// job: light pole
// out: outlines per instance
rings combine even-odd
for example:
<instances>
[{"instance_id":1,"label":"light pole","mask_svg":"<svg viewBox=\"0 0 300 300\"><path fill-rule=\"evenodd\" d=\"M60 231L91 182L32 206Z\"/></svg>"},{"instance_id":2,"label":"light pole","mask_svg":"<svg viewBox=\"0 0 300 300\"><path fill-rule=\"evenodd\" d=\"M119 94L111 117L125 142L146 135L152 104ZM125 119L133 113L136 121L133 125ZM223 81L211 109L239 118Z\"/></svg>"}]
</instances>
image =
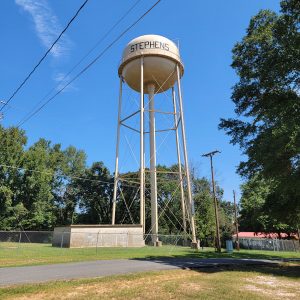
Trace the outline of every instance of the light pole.
<instances>
[{"instance_id":1,"label":"light pole","mask_svg":"<svg viewBox=\"0 0 300 300\"><path fill-rule=\"evenodd\" d=\"M236 248L239 252L240 249L239 242L238 228L237 213L236 199L236 195L234 189L233 191L234 205L235 219L236 235Z\"/></svg>"},{"instance_id":2,"label":"light pole","mask_svg":"<svg viewBox=\"0 0 300 300\"><path fill-rule=\"evenodd\" d=\"M221 252L221 244L219 226L218 207L216 195L214 178L213 163L212 157L216 154L221 152L217 150L201 155L204 157L210 157L211 170L212 184L213 191L214 205L215 212L216 226L216 234L217 238L216 241L217 247L216 247L218 252Z\"/></svg>"}]
</instances>

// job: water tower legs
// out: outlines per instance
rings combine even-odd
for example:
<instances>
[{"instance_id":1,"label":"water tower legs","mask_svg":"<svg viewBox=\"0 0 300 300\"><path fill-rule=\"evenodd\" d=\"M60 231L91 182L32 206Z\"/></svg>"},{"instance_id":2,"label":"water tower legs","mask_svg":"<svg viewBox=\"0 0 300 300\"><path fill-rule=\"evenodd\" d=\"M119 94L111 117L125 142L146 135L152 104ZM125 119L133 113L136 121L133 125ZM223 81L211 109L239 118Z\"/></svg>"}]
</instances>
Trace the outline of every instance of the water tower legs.
<instances>
[{"instance_id":1,"label":"water tower legs","mask_svg":"<svg viewBox=\"0 0 300 300\"><path fill-rule=\"evenodd\" d=\"M157 198L157 184L156 161L156 151L155 128L155 121L154 100L154 96L155 86L152 84L147 85L149 97L149 117L150 139L150 176L151 198L151 227L152 241L154 245L157 245L158 239L158 221Z\"/></svg>"},{"instance_id":2,"label":"water tower legs","mask_svg":"<svg viewBox=\"0 0 300 300\"><path fill-rule=\"evenodd\" d=\"M143 227L143 232L145 232L144 212L145 198L145 194L144 190L145 184L145 163L144 159L145 155L144 146L144 60L143 56L141 56L140 61L140 113L140 223Z\"/></svg>"},{"instance_id":3,"label":"water tower legs","mask_svg":"<svg viewBox=\"0 0 300 300\"><path fill-rule=\"evenodd\" d=\"M119 170L119 166L118 168L119 162L119 154L120 134L120 129L121 125L120 120L121 115L122 99L122 87L123 79L121 75L120 77L120 82L119 95L118 114L117 133L116 152L115 166L114 181L113 201L112 204L112 225L116 224L115 223L116 202L117 194L118 179L119 173L118 175Z\"/></svg>"},{"instance_id":4,"label":"water tower legs","mask_svg":"<svg viewBox=\"0 0 300 300\"><path fill-rule=\"evenodd\" d=\"M188 198L188 202L190 218L190 224L192 236L192 247L197 248L199 247L198 243L196 239L195 225L194 218L194 212L192 195L189 169L187 151L186 143L185 126L185 125L182 100L181 85L180 78L180 70L178 64L177 64L176 68L177 78L178 98L179 102L180 114L181 126L182 134L182 138L184 157L185 169L187 185Z\"/></svg>"},{"instance_id":5,"label":"water tower legs","mask_svg":"<svg viewBox=\"0 0 300 300\"><path fill-rule=\"evenodd\" d=\"M172 87L172 99L173 103L174 119L174 124L176 139L176 145L178 164L178 168L180 184L181 200L181 205L183 220L183 226L185 236L187 234L186 225L186 212L185 199L183 183L182 169L181 160L179 139L178 126L177 109L175 91L174 87Z\"/></svg>"},{"instance_id":6,"label":"water tower legs","mask_svg":"<svg viewBox=\"0 0 300 300\"><path fill-rule=\"evenodd\" d=\"M176 66L177 88L177 99L175 97L176 93L174 87L172 87L172 96L174 112L174 126L171 130L175 129L178 165L178 171L180 182L181 200L181 204L183 219L183 227L185 234L187 231L187 219L189 221L192 238L192 247L199 248L196 238L194 219L194 211L191 187L191 180L189 171L185 130L185 125L181 90L180 71L179 65ZM118 111L117 136L115 169L114 188L112 207L112 224L115 225L116 204L119 181L123 179L119 174L119 157L120 129L121 125L127 126L123 122L134 115L140 113L140 126L139 130L130 128L140 133L140 157L139 182L140 204L140 225L143 226L143 232L145 235L145 145L144 141L145 137L144 118L145 109L144 96L144 57L140 57L140 91L140 109L121 121L122 96L123 79L120 75L119 107ZM150 173L151 195L151 227L150 232L152 235L152 243L156 246L160 245L158 237L158 214L157 191L156 147L155 108L154 102L155 88L154 84L149 84L145 87L149 97L149 127L150 149ZM182 167L181 162L179 139L181 134L182 140L184 163L184 167ZM183 181L184 176L187 189L187 195L185 195ZM181 127L181 132L179 133L179 127ZM178 107L176 101L178 99Z\"/></svg>"}]
</instances>

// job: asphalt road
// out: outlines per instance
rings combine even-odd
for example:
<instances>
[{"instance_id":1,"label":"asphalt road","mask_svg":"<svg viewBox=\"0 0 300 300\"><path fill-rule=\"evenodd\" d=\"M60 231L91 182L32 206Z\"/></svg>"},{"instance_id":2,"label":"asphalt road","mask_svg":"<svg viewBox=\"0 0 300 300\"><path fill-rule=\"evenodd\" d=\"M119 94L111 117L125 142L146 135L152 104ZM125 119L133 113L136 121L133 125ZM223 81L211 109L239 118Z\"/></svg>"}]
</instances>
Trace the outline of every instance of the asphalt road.
<instances>
[{"instance_id":1,"label":"asphalt road","mask_svg":"<svg viewBox=\"0 0 300 300\"><path fill-rule=\"evenodd\" d=\"M32 266L16 267L0 268L0 286L5 286L21 284L36 283L59 280L64 280L100 277L119 274L124 274L140 272L177 269L194 269L228 265L240 265L277 264L278 262L268 260L254 259L232 259L228 258L220 259L161 259L157 260L137 259L103 260L84 262L59 264Z\"/></svg>"}]
</instances>

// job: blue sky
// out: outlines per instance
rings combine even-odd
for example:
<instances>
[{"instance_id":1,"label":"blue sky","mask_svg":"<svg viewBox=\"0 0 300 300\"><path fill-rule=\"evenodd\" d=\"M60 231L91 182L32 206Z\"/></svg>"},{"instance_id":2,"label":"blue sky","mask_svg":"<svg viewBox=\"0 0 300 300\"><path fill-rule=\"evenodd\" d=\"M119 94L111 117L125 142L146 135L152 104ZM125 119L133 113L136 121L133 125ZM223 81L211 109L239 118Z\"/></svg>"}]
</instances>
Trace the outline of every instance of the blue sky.
<instances>
[{"instance_id":1,"label":"blue sky","mask_svg":"<svg viewBox=\"0 0 300 300\"><path fill-rule=\"evenodd\" d=\"M182 81L189 157L199 176L210 177L209 160L201 157L202 153L217 149L223 152L214 159L217 180L224 190L226 199L232 200L232 189L238 190L242 180L235 172L236 167L243 158L240 149L229 144L229 139L224 132L218 130L218 124L221 117L226 118L234 116L234 107L230 99L232 86L238 79L231 67L231 50L234 44L242 38L249 23L250 18L261 9L279 10L279 1L271 0L186 1L174 0L162 0L160 4L136 26L116 43L99 61L36 116L23 125L31 144L41 136L65 147L72 145L87 152L89 163L102 159L112 172L114 163L118 92L119 81L117 71L123 48L132 38L145 34L160 34L179 42L181 55L185 65L185 73ZM1 1L0 20L1 35L0 78L0 99L5 101L33 67L84 0L15 0ZM6 126L16 125L49 91L57 86L62 78L136 1L106 0L101 1L90 0L53 52L48 57L26 85L13 99L2 123ZM156 1L141 0L131 13L95 50L75 71L79 71L140 15ZM172 163L168 154L173 145L165 145L158 156L159 162ZM126 169L134 168L134 163L128 159ZM127 157L126 151L123 157Z\"/></svg>"}]
</instances>

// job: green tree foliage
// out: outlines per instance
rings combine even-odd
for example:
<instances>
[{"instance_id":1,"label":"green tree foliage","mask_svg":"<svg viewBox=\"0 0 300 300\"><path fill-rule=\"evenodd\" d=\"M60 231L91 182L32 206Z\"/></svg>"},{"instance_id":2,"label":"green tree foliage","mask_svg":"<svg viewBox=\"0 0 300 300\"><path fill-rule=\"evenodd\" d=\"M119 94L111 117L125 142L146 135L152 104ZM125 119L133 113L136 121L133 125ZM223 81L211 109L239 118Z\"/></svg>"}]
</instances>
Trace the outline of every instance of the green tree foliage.
<instances>
[{"instance_id":1,"label":"green tree foliage","mask_svg":"<svg viewBox=\"0 0 300 300\"><path fill-rule=\"evenodd\" d=\"M28 228L37 230L51 228L55 222L55 218L53 214L54 201L54 197L52 193L52 185L54 178L54 173L52 161L52 150L49 141L41 139L27 150L24 156L24 163L23 165L25 169L23 176L20 199L28 212L27 218L22 220L22 226L26 229Z\"/></svg>"},{"instance_id":2,"label":"green tree foliage","mask_svg":"<svg viewBox=\"0 0 300 300\"><path fill-rule=\"evenodd\" d=\"M212 242L215 236L216 232L216 228L214 207L213 196L212 198L210 184L204 177L200 179L194 180L194 192L195 214L195 221L197 225L197 230L199 238L206 241L210 240Z\"/></svg>"},{"instance_id":3,"label":"green tree foliage","mask_svg":"<svg viewBox=\"0 0 300 300\"><path fill-rule=\"evenodd\" d=\"M81 211L78 221L82 223L97 224L109 224L111 221L111 215L113 183L112 178L108 169L104 166L103 162L95 162L91 167L86 169L84 176L85 180L80 179L76 182L75 186L77 187L79 200L78 204Z\"/></svg>"},{"instance_id":4,"label":"green tree foliage","mask_svg":"<svg viewBox=\"0 0 300 300\"><path fill-rule=\"evenodd\" d=\"M233 89L232 99L235 105L236 119L221 119L220 128L226 130L233 144L239 144L249 159L239 164L238 172L250 180L259 175L267 182L271 182L262 208L268 216L281 223L299 228L300 211L300 71L300 2L295 0L281 1L281 13L277 14L268 10L263 10L251 19L246 35L233 49L233 61L232 66L236 71L240 79ZM255 200L252 195L249 201L259 201L260 196Z\"/></svg>"},{"instance_id":5,"label":"green tree foliage","mask_svg":"<svg viewBox=\"0 0 300 300\"><path fill-rule=\"evenodd\" d=\"M18 202L18 197L20 193L20 189L22 182L22 176L17 168L11 168L8 166L18 166L22 165L24 158L24 147L27 141L24 131L21 131L15 128L11 128L5 129L0 125L0 228L5 229L10 229L14 228L14 224L23 216L25 208Z\"/></svg>"},{"instance_id":6,"label":"green tree foliage","mask_svg":"<svg viewBox=\"0 0 300 300\"><path fill-rule=\"evenodd\" d=\"M266 199L268 199L270 192L273 188L272 186L272 182L266 180L258 176L255 176L250 180L246 183L242 185L242 195L240 203L241 207L239 224L240 222L240 231L270 232L277 233L280 237L280 233L284 232L289 233L293 232L294 228L285 223L281 222L272 216L266 208Z\"/></svg>"},{"instance_id":7,"label":"green tree foliage","mask_svg":"<svg viewBox=\"0 0 300 300\"><path fill-rule=\"evenodd\" d=\"M213 246L216 233L216 223L213 197L211 191L211 185L209 181L205 178L199 178L201 179L194 178L193 183L193 190L195 206L195 219L197 230L197 234L200 240L206 245ZM223 200L223 190L216 184L216 193L218 204L218 210L221 240L224 245L226 239L231 239L231 237L234 232L233 222L234 218L234 211L233 204L227 201Z\"/></svg>"},{"instance_id":8,"label":"green tree foliage","mask_svg":"<svg viewBox=\"0 0 300 300\"><path fill-rule=\"evenodd\" d=\"M219 206L219 219L221 234L221 241L224 246L225 246L225 241L232 238L232 236L235 232L235 228L234 223L235 225L234 214L234 205L233 203L229 201L221 200Z\"/></svg>"},{"instance_id":9,"label":"green tree foliage","mask_svg":"<svg viewBox=\"0 0 300 300\"><path fill-rule=\"evenodd\" d=\"M181 196L178 175L178 166L174 165L170 167L160 165L156 167L158 171L157 177L158 185L158 211L159 233L170 235L183 234L183 219L181 207ZM192 175L192 189L195 207L195 215L196 229L198 238L205 242L206 244L213 245L216 228L215 221L214 204L209 181L204 178L198 178ZM134 172L121 175L123 179L119 184L119 188L117 196L117 206L116 223L122 223L124 224L139 223L139 173ZM233 232L233 205L223 200L223 191L217 184L216 188L219 205L220 228L222 235L222 241L229 237ZM146 186L145 193L146 233L151 232L151 206L150 183L150 177L149 170L146 170ZM185 199L187 199L186 188L186 183L184 180ZM187 219L187 230L189 234L190 226Z\"/></svg>"},{"instance_id":10,"label":"green tree foliage","mask_svg":"<svg viewBox=\"0 0 300 300\"><path fill-rule=\"evenodd\" d=\"M0 128L0 230L24 229L29 230L50 230L59 225L82 224L109 224L111 220L112 199L114 178L102 162L95 162L89 168L86 164L86 154L72 146L62 150L60 144L54 144L42 138L28 148L26 143L27 139L24 132L15 128ZM181 207L181 195L177 164L170 167L157 166L159 227L161 234L178 234L183 233L183 219ZM192 186L195 203L197 235L201 239L213 242L215 231L215 221L213 201L209 182L204 178L199 179L192 176ZM139 172L120 174L123 179L119 181L119 187L117 195L117 206L116 223L131 224L139 224L140 211L139 194ZM222 200L223 192L217 185L217 194L220 205L219 210L221 230L224 236L230 231L231 221L227 203ZM151 213L150 172L146 169L145 188L146 233L151 230ZM186 187L186 180L183 181L185 197L187 200ZM190 226L187 221L188 232Z\"/></svg>"},{"instance_id":11,"label":"green tree foliage","mask_svg":"<svg viewBox=\"0 0 300 300\"><path fill-rule=\"evenodd\" d=\"M63 225L69 225L77 222L78 213L76 213L76 209L79 205L79 183L78 185L79 178L84 177L86 168L86 155L84 151L78 150L73 146L69 146L66 150L63 151L63 156L62 169L57 171L62 173L59 178L61 179L59 183L55 189L55 198L57 209L57 223Z\"/></svg>"},{"instance_id":12,"label":"green tree foliage","mask_svg":"<svg viewBox=\"0 0 300 300\"><path fill-rule=\"evenodd\" d=\"M180 185L177 172L178 172L178 165L174 165L170 167L162 166L157 166L158 173L157 177L158 185L158 213L160 217L160 224L162 233L167 234L177 234L183 232L183 219L181 207L181 198ZM150 182L150 178L148 186L149 186L148 190L150 190ZM150 191L148 196L150 204ZM150 225L150 212L148 219ZM185 182L183 182L184 188L186 190L185 186ZM187 200L187 193L185 196Z\"/></svg>"},{"instance_id":13,"label":"green tree foliage","mask_svg":"<svg viewBox=\"0 0 300 300\"><path fill-rule=\"evenodd\" d=\"M27 141L24 131L14 128L4 128L0 126L0 230L20 229L41 230L51 229L58 224L70 224L71 222L69 215L73 216L73 213L78 202L74 202L74 183L73 174L79 176L84 173L86 169L84 152L76 150L74 147L69 147L63 152L59 144L51 145L51 142L41 139L26 150L25 146Z\"/></svg>"},{"instance_id":14,"label":"green tree foliage","mask_svg":"<svg viewBox=\"0 0 300 300\"><path fill-rule=\"evenodd\" d=\"M131 223L139 224L140 220L140 209L139 198L140 200L139 193L139 173L135 172L129 172L125 174L121 174L124 180L119 181L117 193L117 200L116 211L118 212L116 215L116 223L123 224L133 224ZM146 203L147 205L147 200Z\"/></svg>"},{"instance_id":15,"label":"green tree foliage","mask_svg":"<svg viewBox=\"0 0 300 300\"><path fill-rule=\"evenodd\" d=\"M157 168L158 193L157 197L158 201L158 213L160 233L163 234L177 234L183 232L183 219L181 211L180 190L178 174L172 172L178 172L178 166L176 165L169 167L158 165ZM129 224L133 222L139 223L140 210L139 209L139 173L135 172L124 174L121 176L126 180L119 182L119 189L117 197L117 211L122 213L116 216L116 221L119 223ZM146 232L151 232L151 202L150 179L149 171L147 168L145 178L145 215Z\"/></svg>"}]
</instances>

